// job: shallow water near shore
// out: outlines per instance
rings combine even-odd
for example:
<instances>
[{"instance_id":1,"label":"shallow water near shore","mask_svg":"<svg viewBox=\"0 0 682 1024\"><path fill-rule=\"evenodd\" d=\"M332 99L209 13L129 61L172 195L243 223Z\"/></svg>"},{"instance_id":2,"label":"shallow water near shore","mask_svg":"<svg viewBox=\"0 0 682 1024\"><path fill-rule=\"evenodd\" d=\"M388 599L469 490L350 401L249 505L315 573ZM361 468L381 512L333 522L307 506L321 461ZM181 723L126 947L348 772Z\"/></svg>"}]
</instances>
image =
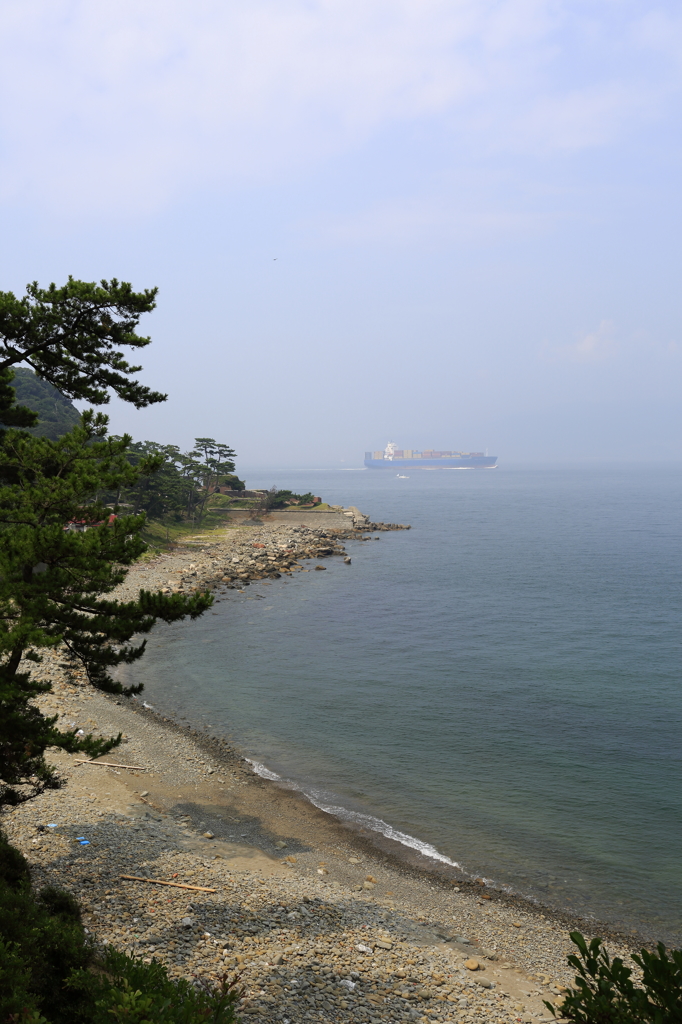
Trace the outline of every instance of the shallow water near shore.
<instances>
[{"instance_id":1,"label":"shallow water near shore","mask_svg":"<svg viewBox=\"0 0 682 1024\"><path fill-rule=\"evenodd\" d=\"M368 828L389 826L465 868L543 901L678 944L682 939L682 714L680 642L682 603L682 466L502 469L491 471L414 472L402 480L378 470L247 474L249 486L287 486L360 508L376 520L412 523L410 532L382 533L380 541L347 543L353 565L326 558L327 573L310 572L228 593L202 620L155 629L145 658L128 675L145 684L145 698L159 709L233 739L251 757L341 814L366 815Z\"/></svg>"}]
</instances>

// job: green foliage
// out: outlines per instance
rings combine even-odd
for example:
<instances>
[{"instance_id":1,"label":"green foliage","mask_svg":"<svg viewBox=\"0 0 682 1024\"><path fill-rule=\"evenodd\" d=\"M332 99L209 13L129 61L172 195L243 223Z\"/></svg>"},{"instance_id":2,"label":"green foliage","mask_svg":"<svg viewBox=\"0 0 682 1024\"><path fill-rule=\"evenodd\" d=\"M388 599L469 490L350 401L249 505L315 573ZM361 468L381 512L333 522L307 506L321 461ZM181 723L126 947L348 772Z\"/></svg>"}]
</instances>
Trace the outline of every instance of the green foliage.
<instances>
[{"instance_id":1,"label":"green foliage","mask_svg":"<svg viewBox=\"0 0 682 1024\"><path fill-rule=\"evenodd\" d=\"M575 981L575 987L569 991L560 1009L560 1017L583 1024L678 1024L682 1019L682 951L672 951L669 956L664 945L660 942L655 953L643 949L632 958L642 971L641 985L636 985L632 978L632 970L618 957L610 959L599 938L593 938L589 944L578 931L571 933L571 938L578 950L578 955L572 954L567 960L578 972ZM556 1015L555 1008L547 1001L546 1006Z\"/></svg>"},{"instance_id":2,"label":"green foliage","mask_svg":"<svg viewBox=\"0 0 682 1024\"><path fill-rule=\"evenodd\" d=\"M0 673L0 794L0 805L16 805L47 789L60 787L60 777L44 758L44 751L51 745L72 752L82 752L91 758L105 754L120 742L119 736L107 740L95 739L90 735L82 738L78 737L75 730L62 732L56 729L57 716L45 717L35 703L35 698L50 690L49 684L34 682L26 671L12 675L8 670Z\"/></svg>"},{"instance_id":3,"label":"green foliage","mask_svg":"<svg viewBox=\"0 0 682 1024\"><path fill-rule=\"evenodd\" d=\"M122 399L140 408L164 400L166 396L153 391L130 378L142 368L127 363L121 348L144 348L152 339L137 334L136 329L142 315L155 309L157 288L135 293L130 284L113 279L99 284L79 281L70 277L63 288L52 284L44 290L35 282L27 286L25 297L19 299L11 292L0 292L0 372L22 362L28 364L40 378L49 382L68 398L86 400L96 405L108 403L110 388ZM0 416L1 421L8 424L8 420Z\"/></svg>"},{"instance_id":4,"label":"green foliage","mask_svg":"<svg viewBox=\"0 0 682 1024\"><path fill-rule=\"evenodd\" d=\"M145 964L111 948L101 951L86 937L77 903L70 894L53 888L43 889L37 896L31 888L28 866L20 853L0 833L0 1022L14 1021L29 1024L196 1024L230 1024L235 1020L234 1005L241 992L225 979L216 991L199 990L185 980L175 981L169 978L166 968L159 963Z\"/></svg>"},{"instance_id":5,"label":"green foliage","mask_svg":"<svg viewBox=\"0 0 682 1024\"><path fill-rule=\"evenodd\" d=\"M18 367L14 370L14 378L12 382L18 403L36 413L38 417L37 425L28 431L35 436L45 436L54 440L71 430L79 422L80 414L70 401L48 382L42 380L28 368Z\"/></svg>"},{"instance_id":6,"label":"green foliage","mask_svg":"<svg viewBox=\"0 0 682 1024\"><path fill-rule=\"evenodd\" d=\"M0 369L0 426L15 427L26 429L35 428L39 415L26 407L16 405L16 391L13 385L15 373L11 368Z\"/></svg>"},{"instance_id":7,"label":"green foliage","mask_svg":"<svg viewBox=\"0 0 682 1024\"><path fill-rule=\"evenodd\" d=\"M245 482L240 479L235 473L228 473L227 474L219 476L217 482L218 486L228 488L237 491L241 491L245 489Z\"/></svg>"},{"instance_id":8,"label":"green foliage","mask_svg":"<svg viewBox=\"0 0 682 1024\"><path fill-rule=\"evenodd\" d=\"M232 475L235 452L228 446L209 438L196 438L193 450L183 454L177 446L159 444L147 441L130 444L129 459L133 465L139 465L152 457L157 460L151 471L140 475L134 486L122 489L117 496L118 500L131 505L135 513L144 511L150 519L158 520L171 515L177 522L183 518L201 522L211 494L224 480L237 489L244 489L244 483Z\"/></svg>"},{"instance_id":9,"label":"green foliage","mask_svg":"<svg viewBox=\"0 0 682 1024\"><path fill-rule=\"evenodd\" d=\"M193 457L202 468L203 476L203 487L208 488L214 484L214 479L222 473L232 472L235 468L233 460L236 454L232 448L225 444L217 442L211 438L195 438L195 444L192 452L188 453L188 457Z\"/></svg>"},{"instance_id":10,"label":"green foliage","mask_svg":"<svg viewBox=\"0 0 682 1024\"><path fill-rule=\"evenodd\" d=\"M267 494L267 508L276 509L299 505L314 504L314 497L311 491L303 495L287 490L278 490L274 486Z\"/></svg>"},{"instance_id":11,"label":"green foliage","mask_svg":"<svg viewBox=\"0 0 682 1024\"><path fill-rule=\"evenodd\" d=\"M180 519L188 503L188 490L191 486L182 471L183 458L178 447L173 445L163 445L153 442L131 442L128 452L128 459L133 466L152 465L151 471L141 473L133 486L122 488L117 495L117 499L132 507L134 514L144 512L148 519L158 520L171 514ZM152 458L156 460L156 464L148 462Z\"/></svg>"},{"instance_id":12,"label":"green foliage","mask_svg":"<svg viewBox=\"0 0 682 1024\"><path fill-rule=\"evenodd\" d=\"M656 954L641 948L639 955L634 954L633 959L642 970L643 984L649 999L649 1006L657 1008L658 1016L650 1017L655 1024L668 1024L673 1021L682 1021L682 950L671 951L669 956L663 943L658 943Z\"/></svg>"},{"instance_id":13,"label":"green foliage","mask_svg":"<svg viewBox=\"0 0 682 1024\"><path fill-rule=\"evenodd\" d=\"M135 293L130 284L113 280L96 283L81 282L70 277L61 289L53 284L42 290L35 281L27 286L27 295L19 300L12 292L0 292L0 423L6 427L20 427L54 439L76 424L69 399L85 399L97 405L108 403L111 389L123 400L140 407L165 400L165 396L131 380L130 376L142 368L126 363L121 347L143 348L152 340L135 333L141 316L155 308L156 288ZM17 389L26 405L16 404Z\"/></svg>"},{"instance_id":14,"label":"green foliage","mask_svg":"<svg viewBox=\"0 0 682 1024\"><path fill-rule=\"evenodd\" d=\"M105 404L110 391L139 407L165 399L130 378L141 368L127 364L120 347L144 348L151 340L135 333L141 316L155 307L156 289L135 293L129 284L103 280L99 285L70 279L64 288L28 286L26 298L18 299L10 292L0 292L0 422L5 428L0 431L0 806L21 802L60 782L43 757L48 745L97 756L112 748L120 739L97 740L56 729L57 717L44 717L34 700L51 686L32 679L26 667L41 661L40 650L61 645L85 667L90 683L109 692L139 692L141 687L124 688L111 679L110 669L136 661L145 651L144 636L159 618L167 622L201 614L211 603L211 595L169 596L141 591L136 601L117 601L107 597L125 578L127 567L147 549L140 536L145 516L115 516L101 499L105 491L117 493L162 468L165 456L160 452L143 452L130 459L131 437L108 438L106 417L89 411L62 437L31 436L26 429L36 427L36 413L16 404L14 365L27 362L38 378L69 397ZM27 383L40 389L36 378Z\"/></svg>"},{"instance_id":15,"label":"green foliage","mask_svg":"<svg viewBox=\"0 0 682 1024\"><path fill-rule=\"evenodd\" d=\"M232 448L211 438L195 438L195 444L193 450L185 456L187 469L193 474L193 478L200 487L200 494L196 506L196 517L201 523L210 493L216 487L220 476L231 472L236 468L233 460L236 454Z\"/></svg>"},{"instance_id":16,"label":"green foliage","mask_svg":"<svg viewBox=\"0 0 682 1024\"><path fill-rule=\"evenodd\" d=\"M74 430L55 441L14 430L5 431L0 448L0 774L0 804L20 802L59 782L43 759L44 749L51 745L96 756L106 753L117 740L80 739L72 732L58 732L54 719L43 716L33 699L50 686L34 681L19 666L40 660L39 650L63 644L85 667L90 683L109 692L138 692L140 687L125 689L111 679L110 670L119 664L131 664L143 655L146 642L138 637L149 632L158 619L168 622L200 615L212 602L210 595L165 595L141 591L136 601L109 600L106 596L126 577L126 568L147 549L140 536L145 516L110 516L110 510L93 497L100 491L134 485L140 475L151 472L159 464L156 455L142 459L133 467L128 460L130 437L107 438L107 417L88 411ZM79 530L65 528L77 523Z\"/></svg>"},{"instance_id":17,"label":"green foliage","mask_svg":"<svg viewBox=\"0 0 682 1024\"><path fill-rule=\"evenodd\" d=\"M107 437L107 417L88 411L65 433L36 429L35 394L56 402L49 385L65 396L104 405L112 392L139 408L166 398L130 379L142 368L126 363L121 347L142 348L151 340L135 333L141 316L155 307L156 289L134 293L130 285L113 280L99 285L70 279L65 287L29 285L24 299L0 292L0 683L0 807L19 803L61 782L43 758L48 745L98 756L120 742L120 736L101 741L57 729L57 717L44 716L34 700L51 686L32 678L26 667L41 662L40 650L61 645L85 667L91 685L110 692L138 693L141 687L124 688L110 677L111 668L136 661L145 650L144 636L159 618L167 622L199 615L213 603L210 594L168 596L141 591L136 601L120 601L108 597L146 547L140 536L145 515L117 516L105 503L102 496L134 489L170 462L191 479L185 464L194 461L204 474L233 470L232 450L204 437L190 456L177 456L177 449L148 446L132 452L130 437ZM145 965L112 950L102 956L87 939L76 902L69 894L50 888L34 895L25 859L0 836L0 1024L111 1024L112 1020L134 1024L230 1024L238 994L226 981L216 994L197 990L186 982L173 982L160 964ZM155 495L140 498L138 506L169 503L162 474ZM26 406L17 405L15 382L26 394ZM26 362L32 371L11 369Z\"/></svg>"},{"instance_id":18,"label":"green foliage","mask_svg":"<svg viewBox=\"0 0 682 1024\"><path fill-rule=\"evenodd\" d=\"M93 950L82 927L78 906L70 895L48 888L36 896L31 889L28 866L22 857L0 833L0 1020L7 1021L14 1015L21 1021L47 1013L51 1022L78 1018L83 999L79 993L69 993L64 987L72 972L86 969L93 960Z\"/></svg>"},{"instance_id":19,"label":"green foliage","mask_svg":"<svg viewBox=\"0 0 682 1024\"><path fill-rule=\"evenodd\" d=\"M94 1011L89 1019L94 1024L156 1024L231 1024L235 1019L234 1005L241 993L235 982L229 984L226 976L215 991L208 991L194 986L184 979L171 980L163 964L152 962L149 966L110 947L99 963L101 972L95 975L81 971L71 979L71 989L86 991Z\"/></svg>"}]
</instances>

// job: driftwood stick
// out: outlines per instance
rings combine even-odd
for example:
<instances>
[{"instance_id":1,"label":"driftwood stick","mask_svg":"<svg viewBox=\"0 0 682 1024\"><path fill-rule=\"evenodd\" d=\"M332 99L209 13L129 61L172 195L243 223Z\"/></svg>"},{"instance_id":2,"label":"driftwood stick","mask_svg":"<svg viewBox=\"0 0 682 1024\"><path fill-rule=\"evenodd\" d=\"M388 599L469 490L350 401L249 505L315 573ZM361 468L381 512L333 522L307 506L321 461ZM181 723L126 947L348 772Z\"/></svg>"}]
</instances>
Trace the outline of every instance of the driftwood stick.
<instances>
[{"instance_id":1,"label":"driftwood stick","mask_svg":"<svg viewBox=\"0 0 682 1024\"><path fill-rule=\"evenodd\" d=\"M78 759L74 762L77 764L90 764L118 768L124 768L132 770L146 770L146 768L142 766L133 766L122 764L95 761L93 760L82 760Z\"/></svg>"},{"instance_id":2,"label":"driftwood stick","mask_svg":"<svg viewBox=\"0 0 682 1024\"><path fill-rule=\"evenodd\" d=\"M120 878L128 880L135 880L137 881L176 887L198 891L209 892L217 892L217 889L213 888L203 887L154 879L136 876L120 875Z\"/></svg>"}]
</instances>

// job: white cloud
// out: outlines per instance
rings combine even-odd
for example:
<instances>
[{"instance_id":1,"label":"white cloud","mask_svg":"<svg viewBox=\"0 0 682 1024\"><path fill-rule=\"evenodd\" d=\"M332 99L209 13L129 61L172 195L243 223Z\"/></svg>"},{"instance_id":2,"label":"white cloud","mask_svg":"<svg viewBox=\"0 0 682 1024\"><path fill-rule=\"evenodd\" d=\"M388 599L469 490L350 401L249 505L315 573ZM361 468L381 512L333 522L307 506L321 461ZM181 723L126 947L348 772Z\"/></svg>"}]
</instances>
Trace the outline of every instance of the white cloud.
<instances>
[{"instance_id":1,"label":"white cloud","mask_svg":"<svg viewBox=\"0 0 682 1024\"><path fill-rule=\"evenodd\" d=\"M562 94L543 97L513 123L517 148L548 152L559 150L574 151L605 144L614 140L626 126L641 123L659 110L661 97L655 97L653 89L643 90L639 84L623 82L606 82Z\"/></svg>"},{"instance_id":2,"label":"white cloud","mask_svg":"<svg viewBox=\"0 0 682 1024\"><path fill-rule=\"evenodd\" d=\"M555 362L567 362L588 364L601 363L607 360L616 354L618 347L614 338L614 325L611 320L603 319L596 329L579 335L574 342L563 345L550 345L546 344L542 347L541 354L546 361Z\"/></svg>"},{"instance_id":3,"label":"white cloud","mask_svg":"<svg viewBox=\"0 0 682 1024\"><path fill-rule=\"evenodd\" d=\"M560 88L551 79L551 71L572 6L559 0L247 0L118 0L107 4L81 0L6 0L0 8L0 195L58 209L71 203L101 211L130 212L163 204L181 188L249 179L269 180L358 145L375 131L398 121L445 116L444 130L485 135L493 146L574 148L602 143L629 121L647 116L650 91L607 70L592 83L582 84L578 68ZM650 24L651 46L658 46L658 37ZM598 14L602 3L586 3ZM639 38L631 47L648 45Z\"/></svg>"},{"instance_id":4,"label":"white cloud","mask_svg":"<svg viewBox=\"0 0 682 1024\"><path fill-rule=\"evenodd\" d=\"M390 202L382 202L345 216L319 217L314 223L304 223L299 226L302 233L308 240L346 244L368 244L389 242L398 244L417 243L421 240L456 240L478 246L490 240L519 233L542 234L555 225L562 215L558 212L542 213L531 211L508 209L478 196L474 202L468 193L465 202L457 202L457 196L445 195L435 198L398 199Z\"/></svg>"}]
</instances>

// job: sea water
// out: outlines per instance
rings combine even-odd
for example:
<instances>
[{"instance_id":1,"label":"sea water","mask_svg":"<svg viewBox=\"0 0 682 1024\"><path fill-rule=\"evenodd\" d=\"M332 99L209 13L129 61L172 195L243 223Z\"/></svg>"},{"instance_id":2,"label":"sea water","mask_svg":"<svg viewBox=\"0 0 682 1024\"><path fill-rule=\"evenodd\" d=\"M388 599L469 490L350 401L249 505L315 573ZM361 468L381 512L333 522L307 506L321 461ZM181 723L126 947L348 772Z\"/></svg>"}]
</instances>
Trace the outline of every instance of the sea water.
<instances>
[{"instance_id":1,"label":"sea water","mask_svg":"<svg viewBox=\"0 0 682 1024\"><path fill-rule=\"evenodd\" d=\"M389 471L333 471L248 474L249 486L280 486L322 494L327 501L356 505L376 520L411 524L411 531L379 534L380 540L348 543L352 564L325 558L326 572L311 572L227 593L201 620L156 628L144 659L131 672L153 705L236 740L244 751L267 770L300 786L316 802L532 898L675 943L682 939L682 719L680 626L682 618L682 466L502 467L493 471L412 471L406 480Z\"/></svg>"}]
</instances>

